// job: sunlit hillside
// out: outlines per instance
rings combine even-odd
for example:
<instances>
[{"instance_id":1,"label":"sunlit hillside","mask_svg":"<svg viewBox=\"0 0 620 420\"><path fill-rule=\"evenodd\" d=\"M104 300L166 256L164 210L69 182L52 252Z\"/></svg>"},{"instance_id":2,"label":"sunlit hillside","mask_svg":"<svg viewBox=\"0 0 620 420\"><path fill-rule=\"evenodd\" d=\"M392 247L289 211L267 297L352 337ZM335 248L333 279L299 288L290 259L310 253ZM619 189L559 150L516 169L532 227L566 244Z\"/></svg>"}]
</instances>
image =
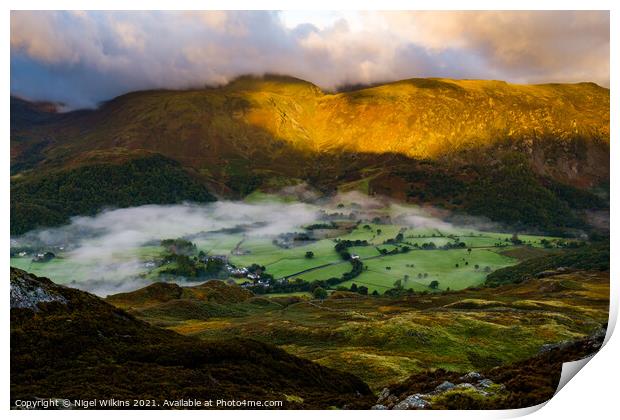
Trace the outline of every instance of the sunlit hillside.
<instances>
[{"instance_id":1,"label":"sunlit hillside","mask_svg":"<svg viewBox=\"0 0 620 420\"><path fill-rule=\"evenodd\" d=\"M556 202L556 196L573 208L601 207L596 199L571 190L604 187L609 177L609 90L591 83L569 84L517 85L496 81L413 79L339 93L327 93L310 83L286 76L240 77L226 86L180 91L165 90L132 92L100 105L99 109L59 113L25 112L32 109L13 97L12 118L21 123L13 125L11 136L12 170L16 205L26 205L19 214L35 215L19 231L45 221L56 223L72 214L91 214L102 205L127 206L132 201L100 196L92 203L66 211L79 199L72 193L87 190L96 193L108 173L126 172L129 179L140 179L124 196L135 197L149 179L139 162L157 153L177 164L190 176L186 184L196 181L218 196L240 198L258 189L272 190L304 182L324 192L355 189L370 194L383 194L405 201L426 202L490 217L494 220L549 226L550 216L561 226L574 225L562 204ZM545 212L523 208L508 214L508 202L518 196L519 206L546 206ZM145 191L134 204L170 202ZM175 200L193 199L191 194L174 194ZM501 191L512 191L512 197L503 197Z\"/></svg>"},{"instance_id":2,"label":"sunlit hillside","mask_svg":"<svg viewBox=\"0 0 620 420\"><path fill-rule=\"evenodd\" d=\"M152 91L131 93L110 101L94 112L79 112L62 119L53 139L63 145L54 155L76 154L88 150L116 147L159 151L190 165L200 167L214 155L262 155L263 150L276 157L281 151L278 140L297 149L318 152L341 151L380 153L393 152L416 158L434 158L470 147L486 146L509 140L525 142L530 149L536 149L539 142L548 141L564 145L577 140L609 142L609 90L591 83L571 84L518 85L497 81L429 79L411 79L344 93L328 94L308 82L286 77L268 76L264 78L241 77L225 87L185 91Z\"/></svg>"}]
</instances>

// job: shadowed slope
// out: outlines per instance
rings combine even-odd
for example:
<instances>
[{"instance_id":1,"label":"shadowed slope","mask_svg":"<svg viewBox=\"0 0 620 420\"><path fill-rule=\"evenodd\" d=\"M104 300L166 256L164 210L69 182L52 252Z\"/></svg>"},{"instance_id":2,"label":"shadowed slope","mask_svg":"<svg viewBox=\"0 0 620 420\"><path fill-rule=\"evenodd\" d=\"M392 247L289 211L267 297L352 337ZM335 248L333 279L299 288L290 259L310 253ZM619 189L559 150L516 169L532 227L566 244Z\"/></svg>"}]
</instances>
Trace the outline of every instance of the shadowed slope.
<instances>
[{"instance_id":1,"label":"shadowed slope","mask_svg":"<svg viewBox=\"0 0 620 420\"><path fill-rule=\"evenodd\" d=\"M208 343L151 326L87 293L56 285L50 281L11 268L11 401L43 398L94 399L153 399L161 403L164 399L194 398L204 400L217 398L254 401L283 400L285 408L367 407L373 397L366 384L352 375L332 370L293 356L275 347L252 340L234 339Z\"/></svg>"}]
</instances>

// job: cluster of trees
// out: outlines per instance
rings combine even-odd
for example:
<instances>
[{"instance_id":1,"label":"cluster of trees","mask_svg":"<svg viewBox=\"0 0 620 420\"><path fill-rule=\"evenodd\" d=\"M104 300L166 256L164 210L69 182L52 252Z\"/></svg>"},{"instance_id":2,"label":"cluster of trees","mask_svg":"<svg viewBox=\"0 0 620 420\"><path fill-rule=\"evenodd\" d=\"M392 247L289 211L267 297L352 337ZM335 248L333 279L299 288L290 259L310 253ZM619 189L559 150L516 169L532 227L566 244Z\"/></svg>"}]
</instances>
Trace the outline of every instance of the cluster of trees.
<instances>
[{"instance_id":1,"label":"cluster of trees","mask_svg":"<svg viewBox=\"0 0 620 420\"><path fill-rule=\"evenodd\" d=\"M338 212L328 213L324 210L320 210L318 218L321 220L332 221L337 220L341 220L345 219L354 220L356 219L356 214L353 212L349 214L345 214L341 212Z\"/></svg>"},{"instance_id":2,"label":"cluster of trees","mask_svg":"<svg viewBox=\"0 0 620 420\"><path fill-rule=\"evenodd\" d=\"M160 245L165 248L168 253L173 254L194 255L197 250L196 244L181 238L176 239L165 239L160 242ZM205 256L204 252L202 251L200 256Z\"/></svg>"},{"instance_id":3,"label":"cluster of trees","mask_svg":"<svg viewBox=\"0 0 620 420\"><path fill-rule=\"evenodd\" d=\"M454 249L462 249L467 247L466 243L464 242L457 241L453 242L449 242L441 247L441 249L445 250Z\"/></svg>"},{"instance_id":4,"label":"cluster of trees","mask_svg":"<svg viewBox=\"0 0 620 420\"><path fill-rule=\"evenodd\" d=\"M401 247L397 247L389 251L387 249L383 248L379 248L377 247L378 252L383 255L394 255L400 253L407 253L412 249L408 246L403 246Z\"/></svg>"},{"instance_id":5,"label":"cluster of trees","mask_svg":"<svg viewBox=\"0 0 620 420\"><path fill-rule=\"evenodd\" d=\"M331 229L336 229L339 227L338 226L335 222L331 221L330 223L317 223L306 226L305 229L310 230Z\"/></svg>"},{"instance_id":6,"label":"cluster of trees","mask_svg":"<svg viewBox=\"0 0 620 420\"><path fill-rule=\"evenodd\" d=\"M400 232L393 238L391 238L384 241L383 244L392 244L394 245L399 243L403 241L404 240L404 236L402 232Z\"/></svg>"},{"instance_id":7,"label":"cluster of trees","mask_svg":"<svg viewBox=\"0 0 620 420\"><path fill-rule=\"evenodd\" d=\"M257 285L250 286L247 288L256 294L282 293L305 292L313 293L316 288L320 287L324 289L327 289L343 280L336 278L325 280L317 280L310 282L297 278L291 281L270 281L269 284L263 286ZM265 272L261 276L267 275Z\"/></svg>"},{"instance_id":8,"label":"cluster of trees","mask_svg":"<svg viewBox=\"0 0 620 420\"><path fill-rule=\"evenodd\" d=\"M163 262L172 266L161 269L160 275L178 276L191 278L220 277L224 275L225 267L226 263L222 259L209 257L201 250L196 256L197 249L196 244L181 238L175 239L166 239L161 241L161 246L165 249L166 253L163 258Z\"/></svg>"},{"instance_id":9,"label":"cluster of trees","mask_svg":"<svg viewBox=\"0 0 620 420\"><path fill-rule=\"evenodd\" d=\"M549 255L545 256L526 260L514 266L506 267L489 274L486 279L485 285L493 287L511 283L519 283L541 272L548 270L554 270L560 267L571 269L594 270L609 270L610 256L609 242L604 242L586 246L581 248L566 250L560 254Z\"/></svg>"},{"instance_id":10,"label":"cluster of trees","mask_svg":"<svg viewBox=\"0 0 620 420\"><path fill-rule=\"evenodd\" d=\"M355 246L368 246L368 242L365 240L339 240L336 244L334 248L337 253L338 253L343 260L347 261L351 260L351 255L348 251L348 248Z\"/></svg>"},{"instance_id":11,"label":"cluster of trees","mask_svg":"<svg viewBox=\"0 0 620 420\"><path fill-rule=\"evenodd\" d=\"M201 260L197 257L188 255L171 253L166 256L164 260L167 263L171 263L173 266L162 269L159 273L161 275L165 275L178 276L192 278L219 277L221 276L225 266L225 262L217 258L208 258L205 260Z\"/></svg>"},{"instance_id":12,"label":"cluster of trees","mask_svg":"<svg viewBox=\"0 0 620 420\"><path fill-rule=\"evenodd\" d=\"M408 196L411 200L425 202L432 201L439 205L463 210L468 213L487 217L495 221L507 223L513 226L528 228L539 228L551 234L562 234L571 228L584 228L584 221L572 210L607 208L608 204L604 199L590 192L538 176L532 168L526 156L518 152L507 152L494 154L495 162L473 164L462 168L450 168L431 161L419 161L396 174L409 182Z\"/></svg>"},{"instance_id":13,"label":"cluster of trees","mask_svg":"<svg viewBox=\"0 0 620 420\"><path fill-rule=\"evenodd\" d=\"M357 293L361 295L366 295L379 296L379 294L376 289L371 293L369 293L369 288L363 285L357 285L356 283L352 283L350 287L348 288L343 286L339 286L335 289L338 291L347 291Z\"/></svg>"},{"instance_id":14,"label":"cluster of trees","mask_svg":"<svg viewBox=\"0 0 620 420\"><path fill-rule=\"evenodd\" d=\"M548 249L551 248L565 248L574 249L583 247L587 245L587 243L583 241L574 241L556 240L552 241L544 238L539 241L543 247Z\"/></svg>"},{"instance_id":15,"label":"cluster of trees","mask_svg":"<svg viewBox=\"0 0 620 420\"><path fill-rule=\"evenodd\" d=\"M120 164L106 163L38 175L27 176L13 182L11 186L11 234L21 234L38 227L48 227L67 223L72 215L93 215L104 207L127 207L148 204L171 204L185 201L206 202L215 200L204 185L190 175L175 161L159 155L154 155L147 157L138 158Z\"/></svg>"},{"instance_id":16,"label":"cluster of trees","mask_svg":"<svg viewBox=\"0 0 620 420\"><path fill-rule=\"evenodd\" d=\"M455 241L453 242L449 242L446 244L439 247L433 242L422 243L421 245L417 243L412 244L412 247L419 249L426 250L435 250L439 249L443 250L458 249L462 249L467 247L466 243L461 241Z\"/></svg>"},{"instance_id":17,"label":"cluster of trees","mask_svg":"<svg viewBox=\"0 0 620 420\"><path fill-rule=\"evenodd\" d=\"M340 281L347 281L352 279L360 275L364 269L364 266L362 262L358 259L354 259L350 260L352 267L351 271L344 273L340 279Z\"/></svg>"}]
</instances>

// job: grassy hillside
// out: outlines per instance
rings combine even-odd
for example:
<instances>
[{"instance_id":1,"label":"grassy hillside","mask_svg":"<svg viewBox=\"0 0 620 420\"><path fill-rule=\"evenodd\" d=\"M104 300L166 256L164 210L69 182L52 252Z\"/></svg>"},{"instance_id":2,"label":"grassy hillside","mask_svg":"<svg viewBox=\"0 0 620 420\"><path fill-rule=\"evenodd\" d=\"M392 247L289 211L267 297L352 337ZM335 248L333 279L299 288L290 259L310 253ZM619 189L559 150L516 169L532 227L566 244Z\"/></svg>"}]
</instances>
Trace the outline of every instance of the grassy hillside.
<instances>
[{"instance_id":1,"label":"grassy hillside","mask_svg":"<svg viewBox=\"0 0 620 420\"><path fill-rule=\"evenodd\" d=\"M610 258L609 244L596 244L587 247L562 253L529 259L513 266L502 268L488 275L485 284L489 286L496 286L513 283L519 283L534 277L540 277L556 273L558 269L566 271L579 270L609 270Z\"/></svg>"},{"instance_id":2,"label":"grassy hillside","mask_svg":"<svg viewBox=\"0 0 620 420\"><path fill-rule=\"evenodd\" d=\"M420 395L428 404L426 408L435 409L469 410L502 409L529 407L544 403L553 397L559 384L563 363L583 359L597 352L602 345L606 329L605 325L590 336L574 341L567 341L549 348L526 360L485 370L480 372L472 372L465 375L457 372L448 372L441 369L416 373L402 382L391 385L383 390L377 403L382 405L385 409L394 409L398 402L411 395Z\"/></svg>"},{"instance_id":3,"label":"grassy hillside","mask_svg":"<svg viewBox=\"0 0 620 420\"><path fill-rule=\"evenodd\" d=\"M522 145L537 159L561 159L580 151L575 149L591 143L609 144L609 90L590 83L575 84L518 85L494 81L471 80L412 79L360 90L327 95L311 84L294 78L269 76L265 78L243 77L222 88L182 91L151 91L131 93L114 99L93 112L77 112L55 124L54 139L63 145L62 152L50 150L50 157L77 155L86 150L116 147L139 148L155 150L193 167L202 168L215 159L224 160L232 155L245 159L253 155L260 156L266 147L270 155L277 155L280 147L291 146L299 150L327 153L331 151L374 154L395 153L416 159L435 158L454 152L505 142Z\"/></svg>"},{"instance_id":4,"label":"grassy hillside","mask_svg":"<svg viewBox=\"0 0 620 420\"><path fill-rule=\"evenodd\" d=\"M377 391L388 384L403 380L413 373L436 369L465 373L472 370L486 370L509 363L515 363L536 355L543 345L581 338L607 321L609 300L609 271L586 271L559 273L548 277L492 288L471 289L455 292L409 294L398 297L374 297L345 292L335 292L326 300L312 300L308 297L292 296L236 298L224 306L214 304L213 300L191 297L194 287L183 288L183 296L174 299L171 294L164 303L143 300L145 290L108 297L107 301L127 309L138 318L183 334L210 341L242 336L278 346L293 354L336 369L345 369L361 378Z\"/></svg>"},{"instance_id":5,"label":"grassy hillside","mask_svg":"<svg viewBox=\"0 0 620 420\"><path fill-rule=\"evenodd\" d=\"M366 408L374 399L367 385L353 375L323 367L317 364L291 355L271 345L241 338L205 342L151 326L87 293L56 285L47 279L39 278L17 269L11 269L11 401L56 398L73 400L108 399L113 398L121 400L146 399L162 405L164 400L197 399L203 401L211 399L264 401L279 400L283 402L282 408Z\"/></svg>"},{"instance_id":6,"label":"grassy hillside","mask_svg":"<svg viewBox=\"0 0 620 420\"><path fill-rule=\"evenodd\" d=\"M572 84L518 85L495 81L415 79L331 95L302 80L280 76L259 77L242 77L223 87L181 91L147 91L130 93L113 99L94 111L77 111L25 126L18 125L11 136L12 171L24 179L59 170L64 171L122 160L136 151L154 152L172 159L197 176L212 191L228 197L242 197L257 189L272 190L305 181L324 192L354 188L369 193L385 194L402 200L421 201L484 215L501 222L533 224L544 228L579 224L571 213L572 201L605 205L586 189L609 182L609 90L590 83ZM503 197L501 192L511 191L511 197Z\"/></svg>"}]
</instances>

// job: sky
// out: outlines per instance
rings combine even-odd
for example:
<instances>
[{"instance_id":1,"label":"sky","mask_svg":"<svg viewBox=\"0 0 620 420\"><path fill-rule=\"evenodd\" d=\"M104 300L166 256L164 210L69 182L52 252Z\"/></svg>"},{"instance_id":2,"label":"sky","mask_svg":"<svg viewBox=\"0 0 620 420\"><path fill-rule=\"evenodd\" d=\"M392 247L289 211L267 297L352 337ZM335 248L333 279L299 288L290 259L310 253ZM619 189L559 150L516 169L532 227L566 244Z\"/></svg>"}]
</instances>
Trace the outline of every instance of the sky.
<instances>
[{"instance_id":1,"label":"sky","mask_svg":"<svg viewBox=\"0 0 620 420\"><path fill-rule=\"evenodd\" d=\"M590 81L609 87L610 16L608 11L342 11L11 11L11 93L27 99L61 102L69 109L95 107L101 102L130 91L158 88L180 89L224 84L240 75L273 73L290 75L312 82L328 92L349 84L367 84L417 77L433 77L504 80L516 83L574 82Z\"/></svg>"}]
</instances>

